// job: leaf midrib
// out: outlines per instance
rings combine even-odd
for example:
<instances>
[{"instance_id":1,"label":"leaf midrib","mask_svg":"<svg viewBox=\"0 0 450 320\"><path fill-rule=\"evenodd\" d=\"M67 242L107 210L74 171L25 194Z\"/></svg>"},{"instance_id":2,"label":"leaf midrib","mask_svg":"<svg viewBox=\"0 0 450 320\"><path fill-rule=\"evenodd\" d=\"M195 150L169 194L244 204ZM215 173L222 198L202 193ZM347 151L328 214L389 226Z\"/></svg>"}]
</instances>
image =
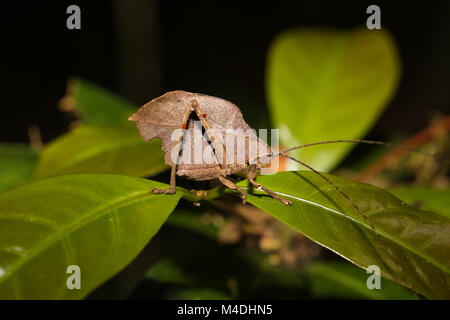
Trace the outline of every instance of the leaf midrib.
<instances>
[{"instance_id":1,"label":"leaf midrib","mask_svg":"<svg viewBox=\"0 0 450 320\"><path fill-rule=\"evenodd\" d=\"M26 253L22 259L18 259L17 262L12 263L9 268L7 268L4 274L0 279L0 284L7 279L29 261L41 252L55 244L58 241L82 227L95 221L104 216L104 214L113 208L118 209L144 199L147 197L154 198L154 195L146 191L145 192L128 198L113 202L102 208L98 208L83 215L69 223L49 237L44 240L39 244L34 247L27 253Z\"/></svg>"},{"instance_id":2,"label":"leaf midrib","mask_svg":"<svg viewBox=\"0 0 450 320\"><path fill-rule=\"evenodd\" d=\"M347 218L353 222L358 224L362 226L375 235L382 236L387 239L394 243L402 248L406 249L422 258L426 261L432 264L439 269L446 273L450 273L450 270L446 266L442 266L439 262L427 256L423 256L422 253L415 250L409 246L404 244L396 239L387 234L382 230L377 229L377 234L368 226L361 221L358 220L343 213L336 210L300 197L276 191L273 191L277 194L281 196L289 197L308 204L319 207L325 210L343 217ZM365 212L370 213L371 211L380 210L380 208L372 210ZM248 187L243 187L243 189L248 190ZM264 192L259 194L265 194ZM381 208L383 210L387 209Z\"/></svg>"}]
</instances>

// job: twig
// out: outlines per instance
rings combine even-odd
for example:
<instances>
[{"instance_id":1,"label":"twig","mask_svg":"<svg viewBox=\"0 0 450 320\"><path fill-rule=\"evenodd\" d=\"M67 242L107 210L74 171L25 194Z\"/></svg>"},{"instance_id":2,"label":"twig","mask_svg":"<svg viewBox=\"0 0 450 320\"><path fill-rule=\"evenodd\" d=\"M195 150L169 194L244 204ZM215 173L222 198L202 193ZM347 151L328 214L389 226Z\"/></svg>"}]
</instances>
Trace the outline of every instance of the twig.
<instances>
[{"instance_id":1,"label":"twig","mask_svg":"<svg viewBox=\"0 0 450 320\"><path fill-rule=\"evenodd\" d=\"M450 115L416 134L394 149L376 161L360 173L358 175L355 179L361 182L365 182L369 180L373 177L379 174L387 168L392 166L399 162L403 157L409 153L408 149L415 149L427 143L435 138L444 134L450 130Z\"/></svg>"}]
</instances>

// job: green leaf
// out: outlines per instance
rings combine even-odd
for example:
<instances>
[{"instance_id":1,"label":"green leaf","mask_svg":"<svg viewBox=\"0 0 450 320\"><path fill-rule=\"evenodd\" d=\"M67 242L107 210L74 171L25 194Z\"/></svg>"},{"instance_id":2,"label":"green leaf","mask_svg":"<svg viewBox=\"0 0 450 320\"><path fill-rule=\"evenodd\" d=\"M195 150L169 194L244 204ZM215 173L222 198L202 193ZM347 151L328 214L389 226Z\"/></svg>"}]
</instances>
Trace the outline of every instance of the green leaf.
<instances>
[{"instance_id":1,"label":"green leaf","mask_svg":"<svg viewBox=\"0 0 450 320\"><path fill-rule=\"evenodd\" d=\"M156 233L175 207L181 196L180 192L174 195L156 195L149 192L150 187L168 187L157 182L131 177L111 175L70 175L42 180L17 187L0 195L0 299L67 299L82 298L103 282L110 278L132 261ZM68 290L66 284L69 275L66 271L69 265L78 265L81 271L81 290Z\"/></svg>"},{"instance_id":2,"label":"green leaf","mask_svg":"<svg viewBox=\"0 0 450 320\"><path fill-rule=\"evenodd\" d=\"M164 156L160 141L155 139L147 143L141 138L133 123L127 125L111 127L80 127L58 138L43 149L33 178L38 178L77 173L109 173L143 177L153 175L163 171L167 168L163 161Z\"/></svg>"},{"instance_id":3,"label":"green leaf","mask_svg":"<svg viewBox=\"0 0 450 320\"><path fill-rule=\"evenodd\" d=\"M413 206L417 206L421 209L430 211L438 213L450 218L450 188L443 189L439 189L420 187L402 187L400 188L393 189L389 191L402 200Z\"/></svg>"},{"instance_id":4,"label":"green leaf","mask_svg":"<svg viewBox=\"0 0 450 320\"><path fill-rule=\"evenodd\" d=\"M219 229L217 225L215 225L213 221L208 221L205 218L205 212L197 210L176 209L167 221L167 224L172 226L179 227L184 229L193 231L200 234L212 239L217 239ZM217 220L221 218L222 220L225 218L217 216ZM224 224L224 221L220 221L220 223ZM212 216L210 219L213 220Z\"/></svg>"},{"instance_id":5,"label":"green leaf","mask_svg":"<svg viewBox=\"0 0 450 320\"><path fill-rule=\"evenodd\" d=\"M166 283L183 285L184 284L191 284L195 282L191 274L188 273L183 266L176 262L178 260L166 258L159 261L152 266L148 271L146 275L146 278L159 281L160 282Z\"/></svg>"},{"instance_id":6,"label":"green leaf","mask_svg":"<svg viewBox=\"0 0 450 320\"><path fill-rule=\"evenodd\" d=\"M10 144L0 143L0 192L4 191L18 185L26 182L31 176L37 161L38 156L28 145L22 144Z\"/></svg>"},{"instance_id":7,"label":"green leaf","mask_svg":"<svg viewBox=\"0 0 450 320\"><path fill-rule=\"evenodd\" d=\"M275 127L280 129L281 144L288 147L314 142L341 139L357 139L363 137L375 122L394 94L399 80L400 64L394 41L386 31L379 30L375 31L363 28L350 31L344 31L313 29L295 29L283 33L275 39L269 51L266 81L269 108ZM353 144L342 143L323 146L316 146L298 150L296 156L320 171L328 171L338 164L351 149Z\"/></svg>"},{"instance_id":8,"label":"green leaf","mask_svg":"<svg viewBox=\"0 0 450 320\"><path fill-rule=\"evenodd\" d=\"M102 88L95 85L85 80L77 79L70 79L68 86L68 92L62 104L64 109L77 111L81 117L83 123L87 125L106 126L125 124L129 116L133 114L137 108L131 103L118 96L115 95Z\"/></svg>"},{"instance_id":9,"label":"green leaf","mask_svg":"<svg viewBox=\"0 0 450 320\"><path fill-rule=\"evenodd\" d=\"M322 262L312 264L305 270L310 280L312 295L316 298L376 299L393 300L407 300L415 298L414 294L406 288L386 279L382 279L380 283L381 289L368 289L366 282L368 277L372 274L368 274L363 270L349 263L345 263L334 261Z\"/></svg>"},{"instance_id":10,"label":"green leaf","mask_svg":"<svg viewBox=\"0 0 450 320\"><path fill-rule=\"evenodd\" d=\"M325 247L328 248L364 269L373 264L379 266L383 277L400 283L429 298L450 298L450 219L431 212L421 211L409 206L385 191L367 184L359 183L330 175L326 176L342 189L366 216L376 229L376 233L353 206L329 184L316 174L311 172L285 172L274 175L258 176L258 182L292 201L293 206L286 206L266 195L249 193L248 201ZM246 180L237 184L247 189L249 188Z\"/></svg>"}]
</instances>

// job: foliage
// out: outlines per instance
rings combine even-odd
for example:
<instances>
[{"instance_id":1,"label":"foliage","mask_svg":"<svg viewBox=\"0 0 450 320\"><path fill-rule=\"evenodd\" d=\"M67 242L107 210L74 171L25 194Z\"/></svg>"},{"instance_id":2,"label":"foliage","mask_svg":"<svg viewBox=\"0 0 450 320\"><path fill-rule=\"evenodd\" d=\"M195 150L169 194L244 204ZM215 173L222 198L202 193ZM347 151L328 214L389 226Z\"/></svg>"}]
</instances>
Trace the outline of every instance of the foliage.
<instances>
[{"instance_id":1,"label":"foliage","mask_svg":"<svg viewBox=\"0 0 450 320\"><path fill-rule=\"evenodd\" d=\"M58 138L46 146L42 152L34 174L34 179L39 179L52 176L79 173L112 173L142 177L153 175L163 171L166 169L160 144L157 140L147 143L141 138L134 127L130 125L121 125L123 126L103 127L82 126Z\"/></svg>"},{"instance_id":2,"label":"foliage","mask_svg":"<svg viewBox=\"0 0 450 320\"><path fill-rule=\"evenodd\" d=\"M248 192L248 202L290 227L362 268L375 264L380 266L384 278L381 292L370 291L365 285L366 272L345 261L317 262L292 267L279 262L273 248L266 253L239 245L226 245L219 243L223 225L235 220L238 210L248 210L249 206L236 208L232 199L235 192L221 187L211 188L202 200L191 188L178 187L176 195L154 195L148 191L153 187L168 187L156 175L166 170L159 140L144 142L128 118L136 109L134 105L84 80L77 79L70 82L67 95L62 102L64 109L73 111L80 117L81 125L51 142L38 154L25 145L0 145L0 298L50 299L86 297L109 279L115 280L125 276L121 271L129 264L140 262L150 247L152 263L144 264L144 273L132 272L133 282L139 284L130 297L154 297L174 299L281 298L315 298L411 299L415 297L406 287L428 298L449 299L449 235L448 191L413 187L392 190L403 202L387 191L368 185L331 175L325 175L348 195L361 212L316 173L302 171L284 172L256 178L260 183L292 201L293 206L285 206L242 181L238 184ZM341 32L309 29L288 31L275 40L269 52L267 80L267 92L272 119L277 127L285 130L281 137L287 146L329 139L362 138L388 103L397 86L400 68L394 43L385 31L361 31ZM351 145L329 145L305 150L298 154L305 162L322 170L329 170L338 165L350 149ZM79 265L82 271L82 290L68 290L66 286L68 265ZM210 208L221 211L221 223L204 223ZM201 209L189 204L201 200Z\"/></svg>"},{"instance_id":3,"label":"foliage","mask_svg":"<svg viewBox=\"0 0 450 320\"><path fill-rule=\"evenodd\" d=\"M100 126L110 126L114 125L127 124L128 117L135 111L136 107L128 101L105 90L96 86L88 81L80 79L71 79L68 84L67 93L66 97L62 100L61 104L64 110L73 111L78 114L85 125Z\"/></svg>"},{"instance_id":4,"label":"foliage","mask_svg":"<svg viewBox=\"0 0 450 320\"><path fill-rule=\"evenodd\" d=\"M306 29L295 29L284 32L275 39L269 51L266 81L268 102L275 128L280 128L280 140L286 147L314 142L341 139L356 139L362 137L369 130L394 94L399 79L400 65L395 45L388 32L380 30L375 32L362 28L349 31ZM352 148L352 144L335 144L298 150L295 156L321 171L328 171L337 165Z\"/></svg>"},{"instance_id":5,"label":"foliage","mask_svg":"<svg viewBox=\"0 0 450 320\"><path fill-rule=\"evenodd\" d=\"M143 248L155 234L173 210L181 195L165 196L159 197L148 192L150 187L161 187L161 183L130 177L115 175L68 175L33 182L16 188L0 195L0 254L1 260L0 299L29 299L62 299L82 297L128 264ZM69 265L78 265L83 272L82 290L67 290L66 283L67 276L66 270Z\"/></svg>"},{"instance_id":6,"label":"foliage","mask_svg":"<svg viewBox=\"0 0 450 320\"><path fill-rule=\"evenodd\" d=\"M28 145L20 144L6 144L2 143L0 146L0 192L25 182L30 179L38 157L37 153L33 151Z\"/></svg>"},{"instance_id":7,"label":"foliage","mask_svg":"<svg viewBox=\"0 0 450 320\"><path fill-rule=\"evenodd\" d=\"M421 187L401 187L390 190L392 194L411 205L421 208L421 209L436 212L450 219L450 189L446 188L441 189Z\"/></svg>"},{"instance_id":8,"label":"foliage","mask_svg":"<svg viewBox=\"0 0 450 320\"><path fill-rule=\"evenodd\" d=\"M367 222L361 215L342 195L331 189L328 183L312 172L278 173L273 176L261 176L259 182L292 200L295 205L285 208L281 204L265 196L255 196L250 194L248 201L296 229L315 241L345 257L363 268L373 265L379 266L384 277L398 282L413 289L430 298L443 298L450 297L450 289L447 284L450 279L449 248L450 220L446 216L417 210L407 205L387 192L372 186L332 176L327 177L345 192L367 217Z\"/></svg>"}]
</instances>

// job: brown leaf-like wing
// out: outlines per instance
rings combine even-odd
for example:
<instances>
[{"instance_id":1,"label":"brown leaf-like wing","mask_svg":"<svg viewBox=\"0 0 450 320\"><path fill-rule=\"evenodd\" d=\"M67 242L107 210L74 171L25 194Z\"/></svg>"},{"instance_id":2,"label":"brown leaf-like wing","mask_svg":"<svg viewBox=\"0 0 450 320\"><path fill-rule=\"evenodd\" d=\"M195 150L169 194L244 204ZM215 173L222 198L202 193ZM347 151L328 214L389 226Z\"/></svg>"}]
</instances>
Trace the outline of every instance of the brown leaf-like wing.
<instances>
[{"instance_id":1,"label":"brown leaf-like wing","mask_svg":"<svg viewBox=\"0 0 450 320\"><path fill-rule=\"evenodd\" d=\"M225 136L227 129L241 129L245 132L250 128L244 119L240 110L235 104L223 99L206 95L178 90L172 91L152 100L143 106L133 115L128 119L137 122L137 127L142 137L147 141L156 137L161 139L162 143L162 147L165 152L165 163L173 167L174 163L171 158L171 150L178 144L177 140L172 138L172 134L174 130L182 128L182 116L190 102L194 99L197 101L201 109L212 129L219 135ZM217 166L217 162L212 164L179 164L180 169L190 170L201 168ZM193 137L194 124L191 120L187 128L190 132L191 140ZM246 161L248 159L248 155L247 151L234 149L235 154L245 152ZM195 152L193 139L190 143L185 143L191 148L190 152ZM204 138L202 148L208 148L208 142ZM257 139L256 135L251 139ZM186 148L182 151L186 153Z\"/></svg>"}]
</instances>

